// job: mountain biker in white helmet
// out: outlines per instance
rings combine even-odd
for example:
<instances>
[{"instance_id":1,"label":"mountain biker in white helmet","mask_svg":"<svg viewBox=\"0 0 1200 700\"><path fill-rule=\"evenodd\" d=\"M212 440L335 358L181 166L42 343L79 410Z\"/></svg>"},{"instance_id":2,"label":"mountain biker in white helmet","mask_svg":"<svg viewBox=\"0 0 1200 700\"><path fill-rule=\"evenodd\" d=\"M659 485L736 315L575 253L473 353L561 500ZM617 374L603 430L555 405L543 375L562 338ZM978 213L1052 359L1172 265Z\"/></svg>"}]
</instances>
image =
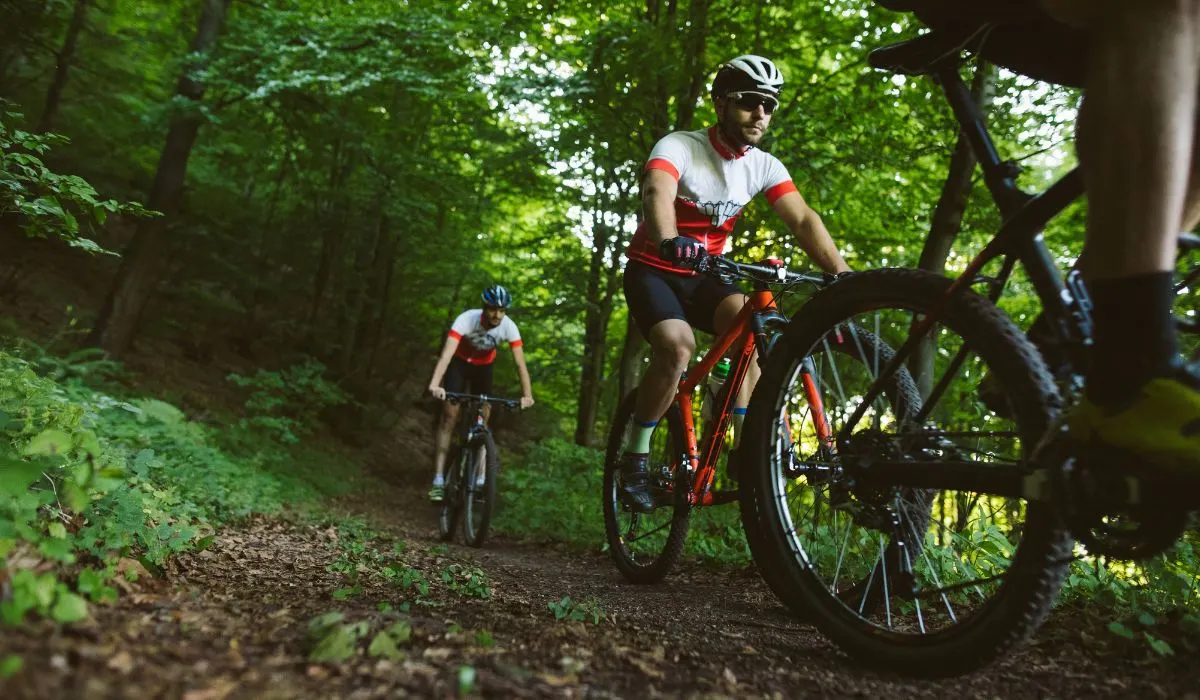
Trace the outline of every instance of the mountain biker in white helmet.
<instances>
[{"instance_id":1,"label":"mountain biker in white helmet","mask_svg":"<svg viewBox=\"0 0 1200 700\"><path fill-rule=\"evenodd\" d=\"M533 406L531 383L523 352L523 342L515 323L506 314L512 303L512 296L504 286L496 284L485 289L481 295L482 307L465 311L456 318L449 331L428 388L429 392L439 400L445 400L447 390L456 393L489 394L492 389L492 372L499 345L505 342L509 344L517 367L522 388L521 409ZM444 499L445 464L451 438L458 419L459 405L445 402L437 430L435 442L435 474L429 497L432 502L439 503ZM490 414L490 405L484 405L485 421Z\"/></svg>"},{"instance_id":2,"label":"mountain biker in white helmet","mask_svg":"<svg viewBox=\"0 0 1200 700\"><path fill-rule=\"evenodd\" d=\"M652 358L639 387L634 427L624 451L619 474L622 501L641 513L655 507L646 474L650 435L675 394L679 380L696 348L692 327L718 334L729 328L748 298L737 288L706 275L698 275L690 268L703 256L723 253L727 238L744 206L754 197L762 193L807 254L825 271L839 274L849 269L821 220L799 194L784 165L777 158L758 149L780 100L784 78L773 61L757 55L742 55L720 65L710 90L718 122L706 130L669 133L654 146L645 166L642 184L643 219L626 252L629 261L624 274L624 292L632 317L652 348ZM734 407L734 425L738 428L759 371L753 362Z\"/></svg>"}]
</instances>

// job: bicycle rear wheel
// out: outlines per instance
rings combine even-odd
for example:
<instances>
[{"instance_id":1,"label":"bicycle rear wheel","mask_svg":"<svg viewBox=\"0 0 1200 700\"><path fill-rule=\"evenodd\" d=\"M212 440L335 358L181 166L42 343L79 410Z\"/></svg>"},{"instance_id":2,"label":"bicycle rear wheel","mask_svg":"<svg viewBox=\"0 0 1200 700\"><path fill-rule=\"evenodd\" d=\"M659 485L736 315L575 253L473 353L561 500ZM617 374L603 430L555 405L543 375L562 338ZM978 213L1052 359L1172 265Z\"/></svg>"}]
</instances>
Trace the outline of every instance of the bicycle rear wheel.
<instances>
[{"instance_id":1,"label":"bicycle rear wheel","mask_svg":"<svg viewBox=\"0 0 1200 700\"><path fill-rule=\"evenodd\" d=\"M487 537L491 518L497 496L497 481L499 469L499 460L492 434L484 431L473 443L467 451L467 467L464 472L468 475L464 490L465 496L463 508L464 538L469 545L480 548ZM483 477L481 482L479 471L482 465Z\"/></svg>"},{"instance_id":2,"label":"bicycle rear wheel","mask_svg":"<svg viewBox=\"0 0 1200 700\"><path fill-rule=\"evenodd\" d=\"M967 672L987 664L1032 634L1050 610L1069 562L1072 542L1046 503L947 488L872 485L862 477L871 461L962 461L1018 475L1029 452L1050 425L1059 405L1057 388L1033 345L998 309L977 294L965 293L943 310L932 332L935 347L923 366L926 390L937 389L941 396L921 426L913 418L919 399L902 373L867 407L847 437L843 432L877 376L920 318L942 306L951 280L915 270L875 270L841 280L818 294L796 314L784 339L768 359L746 421L749 471L743 484L743 517L758 519L750 545L769 586L790 607L800 611L842 649L870 665L917 675L936 676ZM814 369L812 378L837 444L824 446L814 439L815 419L803 381L806 360ZM994 413L978 399L978 384L987 372L998 377L1012 420ZM785 415L789 430L780 437L780 417Z\"/></svg>"},{"instance_id":3,"label":"bicycle rear wheel","mask_svg":"<svg viewBox=\"0 0 1200 700\"><path fill-rule=\"evenodd\" d=\"M656 508L648 513L634 513L619 499L617 475L621 457L634 421L634 410L637 393L636 388L622 401L608 439L603 486L603 508L607 543L615 564L626 579L635 583L654 583L662 580L678 562L687 533L690 515L689 493L691 486L687 464L687 448L678 404L672 404L666 415L657 425L652 436L648 468L652 474Z\"/></svg>"},{"instance_id":4,"label":"bicycle rear wheel","mask_svg":"<svg viewBox=\"0 0 1200 700\"><path fill-rule=\"evenodd\" d=\"M439 532L442 540L451 541L454 537L461 512L462 502L462 496L460 487L463 473L463 462L467 456L466 450L458 446L453 446L447 456L447 463L446 477L443 501L439 511Z\"/></svg>"}]
</instances>

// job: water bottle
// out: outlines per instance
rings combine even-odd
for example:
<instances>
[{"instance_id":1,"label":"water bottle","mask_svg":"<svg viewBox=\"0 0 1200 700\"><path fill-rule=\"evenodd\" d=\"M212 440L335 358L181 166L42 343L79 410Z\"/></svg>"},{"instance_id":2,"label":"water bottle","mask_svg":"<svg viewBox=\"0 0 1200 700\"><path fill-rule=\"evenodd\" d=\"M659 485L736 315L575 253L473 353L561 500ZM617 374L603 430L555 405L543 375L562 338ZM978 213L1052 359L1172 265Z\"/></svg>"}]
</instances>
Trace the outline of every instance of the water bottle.
<instances>
[{"instance_id":1,"label":"water bottle","mask_svg":"<svg viewBox=\"0 0 1200 700\"><path fill-rule=\"evenodd\" d=\"M731 359L723 357L711 371L707 379L705 392L702 404L702 424L707 425L713 417L716 407L717 397L728 376L731 366Z\"/></svg>"}]
</instances>

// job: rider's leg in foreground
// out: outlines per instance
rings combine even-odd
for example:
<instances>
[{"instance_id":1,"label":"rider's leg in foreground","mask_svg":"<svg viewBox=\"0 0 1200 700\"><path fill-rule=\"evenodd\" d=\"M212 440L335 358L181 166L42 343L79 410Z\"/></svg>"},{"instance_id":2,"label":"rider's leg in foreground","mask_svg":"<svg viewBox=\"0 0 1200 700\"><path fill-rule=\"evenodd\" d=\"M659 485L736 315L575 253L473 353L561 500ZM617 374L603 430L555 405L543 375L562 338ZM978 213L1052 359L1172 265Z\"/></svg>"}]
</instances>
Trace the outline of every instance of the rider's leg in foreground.
<instances>
[{"instance_id":1,"label":"rider's leg in foreground","mask_svg":"<svg viewBox=\"0 0 1200 700\"><path fill-rule=\"evenodd\" d=\"M1200 0L1112 0L1095 5L1090 20L1094 45L1080 118L1079 154L1087 185L1089 204L1085 275L1094 305L1094 346L1086 380L1086 397L1068 419L1072 436L1085 442L1125 449L1152 457L1154 466L1190 470L1200 468L1200 382L1181 366L1172 310L1176 241L1181 228L1195 224L1184 220L1195 141L1197 88L1200 83Z\"/></svg>"},{"instance_id":2,"label":"rider's leg in foreground","mask_svg":"<svg viewBox=\"0 0 1200 700\"><path fill-rule=\"evenodd\" d=\"M647 467L651 433L670 405L678 389L678 383L696 350L695 336L690 325L684 320L668 319L655 324L648 337L653 353L638 390L638 398L634 416L635 423L622 458L621 482L626 502L637 511L644 512L651 510L654 504ZM749 300L743 294L732 294L719 301L713 317L713 328L718 337L732 327L737 315ZM756 362L751 365L734 405L735 431L741 431L737 420L739 408L742 416L760 372Z\"/></svg>"},{"instance_id":3,"label":"rider's leg in foreground","mask_svg":"<svg viewBox=\"0 0 1200 700\"><path fill-rule=\"evenodd\" d=\"M745 378L734 401L731 418L734 431L734 441L728 459L728 472L732 478L738 479L738 449L740 445L742 430L749 400L761 373L761 369L757 363L757 351L752 357ZM718 335L722 334L733 326L737 315L748 302L749 298L743 295L735 295L724 298L715 312L714 327Z\"/></svg>"},{"instance_id":4,"label":"rider's leg in foreground","mask_svg":"<svg viewBox=\"0 0 1200 700\"><path fill-rule=\"evenodd\" d=\"M639 386L633 426L623 455L620 475L621 487L627 504L637 512L647 512L653 509L654 504L647 467L652 433L659 420L667 411L678 389L679 380L686 369L696 347L693 331L687 322L679 319L666 319L654 325L647 336L652 352L651 359Z\"/></svg>"},{"instance_id":5,"label":"rider's leg in foreground","mask_svg":"<svg viewBox=\"0 0 1200 700\"><path fill-rule=\"evenodd\" d=\"M457 424L459 406L445 402L435 436L435 474L433 484L429 493L430 500L435 503L439 503L444 499L445 467L446 459L454 428Z\"/></svg>"}]
</instances>

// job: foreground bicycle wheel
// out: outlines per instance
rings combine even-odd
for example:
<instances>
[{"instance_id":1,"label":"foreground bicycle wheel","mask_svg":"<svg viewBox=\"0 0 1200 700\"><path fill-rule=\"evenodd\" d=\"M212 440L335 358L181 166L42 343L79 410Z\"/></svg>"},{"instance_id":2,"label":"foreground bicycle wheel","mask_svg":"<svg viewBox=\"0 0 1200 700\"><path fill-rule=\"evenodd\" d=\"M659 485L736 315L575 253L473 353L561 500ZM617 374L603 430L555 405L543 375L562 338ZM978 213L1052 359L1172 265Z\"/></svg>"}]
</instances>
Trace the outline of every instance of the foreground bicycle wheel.
<instances>
[{"instance_id":1,"label":"foreground bicycle wheel","mask_svg":"<svg viewBox=\"0 0 1200 700\"><path fill-rule=\"evenodd\" d=\"M446 467L446 476L443 501L439 511L439 532L443 541L451 541L455 534L462 506L462 499L460 483L464 471L463 462L467 457L467 450L454 445L447 456Z\"/></svg>"},{"instance_id":2,"label":"foreground bicycle wheel","mask_svg":"<svg viewBox=\"0 0 1200 700\"><path fill-rule=\"evenodd\" d=\"M1033 346L1003 314L982 297L966 292L942 312L917 375L924 390L937 389L940 397L921 425L917 425L912 380L898 373L887 390L867 407L847 438L829 446L815 439L817 416L807 399L815 391L825 406L821 416L839 439L876 377L922 315L941 307L950 279L913 270L879 270L857 274L828 287L797 312L785 337L768 360L747 416L743 517L758 520L747 528L754 558L772 590L791 608L802 613L845 651L870 665L911 674L933 676L963 673L987 664L1032 634L1050 610L1069 562L1071 542L1047 504L951 489L867 487L854 477L873 460L946 460L986 462L978 467L1016 470L1050 424L1060 403L1054 383ZM1011 420L992 413L978 398L978 382L990 371L1000 380Z\"/></svg>"},{"instance_id":3,"label":"foreground bicycle wheel","mask_svg":"<svg viewBox=\"0 0 1200 700\"><path fill-rule=\"evenodd\" d=\"M686 461L687 448L678 406L673 404L652 434L648 467L653 476L656 508L648 513L635 513L622 503L618 495L618 476L619 462L633 424L636 393L634 389L622 402L609 435L606 456L603 486L603 505L607 543L614 562L626 579L635 583L654 583L662 580L678 561L687 535L690 513L688 498L690 483Z\"/></svg>"},{"instance_id":4,"label":"foreground bicycle wheel","mask_svg":"<svg viewBox=\"0 0 1200 700\"><path fill-rule=\"evenodd\" d=\"M467 451L468 461L464 473L468 475L468 479L463 490L465 494L463 510L464 538L469 545L480 548L487 537L490 521L497 497L497 481L499 469L499 458L491 432L482 432ZM484 471L482 484L479 477L480 464Z\"/></svg>"}]
</instances>

